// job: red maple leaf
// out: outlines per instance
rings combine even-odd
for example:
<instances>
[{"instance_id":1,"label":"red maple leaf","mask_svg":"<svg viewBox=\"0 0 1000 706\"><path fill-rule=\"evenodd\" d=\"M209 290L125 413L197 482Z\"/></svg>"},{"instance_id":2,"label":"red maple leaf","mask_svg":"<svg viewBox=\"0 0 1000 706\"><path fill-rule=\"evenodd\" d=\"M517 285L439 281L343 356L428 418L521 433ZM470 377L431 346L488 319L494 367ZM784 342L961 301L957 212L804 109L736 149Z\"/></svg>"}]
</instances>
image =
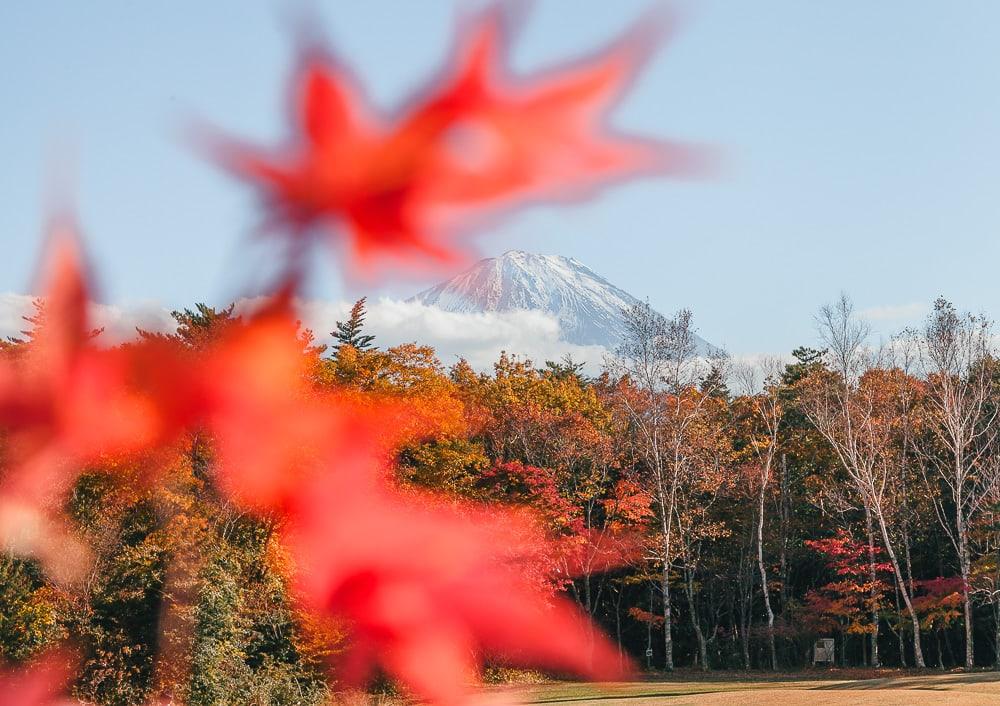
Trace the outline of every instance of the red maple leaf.
<instances>
[{"instance_id":1,"label":"red maple leaf","mask_svg":"<svg viewBox=\"0 0 1000 706\"><path fill-rule=\"evenodd\" d=\"M70 667L71 658L64 652L54 651L34 659L26 665L18 668L0 672L0 696L5 706L67 706L78 701L64 697L72 674Z\"/></svg>"},{"instance_id":2,"label":"red maple leaf","mask_svg":"<svg viewBox=\"0 0 1000 706\"><path fill-rule=\"evenodd\" d=\"M592 656L580 647L587 644L586 620L566 599L545 594L525 573L522 561L531 561L542 539L536 523L514 512L450 504L426 495L355 483L357 476L377 474L363 454L340 458L333 473L302 488L292 511L289 541L301 571L297 586L309 604L347 622L351 635L350 649L340 659L338 672L345 683L362 684L378 666L409 688L416 696L438 704L462 703L477 672L477 660L486 655L501 655L511 662L578 673L593 678L611 680L622 677L616 648L598 635Z\"/></svg>"},{"instance_id":3,"label":"red maple leaf","mask_svg":"<svg viewBox=\"0 0 1000 706\"><path fill-rule=\"evenodd\" d=\"M438 86L430 85L418 94L424 96L396 117L381 115L370 105L348 70L317 51L305 52L294 85L296 124L291 144L283 153L265 153L244 145L220 141L216 154L226 167L259 188L268 207L271 224L286 228L293 236L289 275L298 274L307 235L323 230L345 236L354 264L363 268L387 257L401 259L412 267L421 256L450 263L461 257L450 237L458 227L467 228L478 215L531 198L566 197L643 171L687 172L697 165L696 152L678 145L612 135L603 127L604 118L647 54L652 34L645 28L631 32L608 51L582 64L564 66L533 80L515 79L506 67L500 11L485 12L452 61L454 68Z\"/></svg>"},{"instance_id":4,"label":"red maple leaf","mask_svg":"<svg viewBox=\"0 0 1000 706\"><path fill-rule=\"evenodd\" d=\"M50 255L46 261L41 315L38 326L24 350L3 360L0 366L0 421L14 436L13 445L20 462L28 462L28 456L65 460L86 461L101 454L125 451L141 447L150 439L155 425L149 404L131 391L127 383L130 373L127 358L119 351L101 349L92 344L97 332L91 327L88 316L88 289L83 273L74 237L70 232L54 234Z\"/></svg>"}]
</instances>

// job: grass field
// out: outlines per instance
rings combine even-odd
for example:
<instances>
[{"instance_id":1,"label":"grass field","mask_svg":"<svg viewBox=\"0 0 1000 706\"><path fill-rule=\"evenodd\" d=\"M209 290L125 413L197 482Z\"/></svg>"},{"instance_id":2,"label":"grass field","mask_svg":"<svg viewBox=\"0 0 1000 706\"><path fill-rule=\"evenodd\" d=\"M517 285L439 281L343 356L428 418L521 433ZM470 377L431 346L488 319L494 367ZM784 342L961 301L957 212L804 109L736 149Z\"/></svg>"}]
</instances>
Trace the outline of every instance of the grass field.
<instances>
[{"instance_id":1,"label":"grass field","mask_svg":"<svg viewBox=\"0 0 1000 706\"><path fill-rule=\"evenodd\" d=\"M649 706L662 703L672 706L784 706L794 704L807 704L811 706L900 706L931 704L944 704L960 706L1000 705L1000 672L948 673L933 674L910 672L871 673L835 672L775 676L761 674L739 675L713 675L679 674L667 678L599 686L575 683L554 683L504 690L518 702L572 706Z\"/></svg>"}]
</instances>

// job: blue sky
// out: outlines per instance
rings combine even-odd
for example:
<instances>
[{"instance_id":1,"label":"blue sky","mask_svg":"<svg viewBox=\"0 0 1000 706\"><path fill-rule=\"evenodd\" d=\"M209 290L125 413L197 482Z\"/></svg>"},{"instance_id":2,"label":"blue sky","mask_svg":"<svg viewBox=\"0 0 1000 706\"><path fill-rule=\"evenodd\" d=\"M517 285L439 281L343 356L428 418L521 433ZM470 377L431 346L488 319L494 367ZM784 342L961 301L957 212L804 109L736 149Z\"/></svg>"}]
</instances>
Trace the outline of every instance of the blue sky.
<instances>
[{"instance_id":1,"label":"blue sky","mask_svg":"<svg viewBox=\"0 0 1000 706\"><path fill-rule=\"evenodd\" d=\"M921 308L942 292L963 307L1000 315L1000 288L995 274L1000 253L1000 2L717 0L685 4L680 33L655 56L613 118L618 126L635 132L714 145L723 156L719 175L699 181L646 180L615 187L586 205L531 208L479 237L479 250L489 256L514 248L576 257L617 284L666 312L690 306L703 336L736 352L783 351L815 339L811 316L818 306L846 289L884 332L919 319ZM181 138L186 121L199 117L266 144L285 136L285 82L293 51L288 4L214 0L210 2L0 3L0 106L0 232L4 239L0 291L29 292L52 174L73 162L75 199L106 302L157 301L174 308L200 300L219 303L237 293L238 248L256 220L250 193L203 161ZM430 74L447 55L457 4L445 1L339 1L316 4L337 51L351 60L379 103L390 108ZM523 72L591 50L610 40L651 5L644 0L539 0L515 43L515 66ZM356 295L339 286L336 267L326 265L312 294L332 300ZM424 283L410 282L365 294L410 295Z\"/></svg>"}]
</instances>

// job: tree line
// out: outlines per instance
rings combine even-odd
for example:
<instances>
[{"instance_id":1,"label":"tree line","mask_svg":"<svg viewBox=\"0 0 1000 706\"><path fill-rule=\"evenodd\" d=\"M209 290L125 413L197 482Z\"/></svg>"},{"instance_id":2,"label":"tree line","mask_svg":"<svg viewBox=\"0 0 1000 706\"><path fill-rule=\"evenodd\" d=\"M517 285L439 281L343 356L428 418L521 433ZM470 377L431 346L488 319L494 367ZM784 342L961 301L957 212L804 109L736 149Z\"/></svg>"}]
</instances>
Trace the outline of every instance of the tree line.
<instances>
[{"instance_id":1,"label":"tree line","mask_svg":"<svg viewBox=\"0 0 1000 706\"><path fill-rule=\"evenodd\" d=\"M840 664L931 667L1000 665L1000 375L991 323L938 299L925 324L878 346L845 297L817 313L818 340L790 356L744 365L698 350L690 312L664 317L642 303L622 313L627 335L596 377L570 358L541 365L504 352L488 372L477 372L464 360L445 367L431 348L414 343L382 349L364 327L364 299L333 332L334 346L319 346L305 329L298 335L314 389L352 389L427 407L438 421L433 430L399 449L394 467L400 483L455 498L528 508L553 541L523 569L554 592L566 592L619 643L622 653L651 668L794 669L809 665L809 647L817 637L835 637ZM94 559L85 581L67 586L44 574L32 560L5 555L0 566L0 657L24 661L66 636L83 652L76 693L99 703L138 703L173 680L191 703L221 703L251 689L262 702L320 702L330 687L322 663L339 648L339 626L319 623L297 609L288 592L290 566L271 521L236 510L214 486L212 438L193 433L172 459L171 482L155 488L109 482L134 470L112 464L92 468L75 483L66 512ZM233 307L175 311L176 329L163 337L195 354L241 321ZM18 357L46 320L40 303L23 338L7 341L1 354Z\"/></svg>"}]
</instances>

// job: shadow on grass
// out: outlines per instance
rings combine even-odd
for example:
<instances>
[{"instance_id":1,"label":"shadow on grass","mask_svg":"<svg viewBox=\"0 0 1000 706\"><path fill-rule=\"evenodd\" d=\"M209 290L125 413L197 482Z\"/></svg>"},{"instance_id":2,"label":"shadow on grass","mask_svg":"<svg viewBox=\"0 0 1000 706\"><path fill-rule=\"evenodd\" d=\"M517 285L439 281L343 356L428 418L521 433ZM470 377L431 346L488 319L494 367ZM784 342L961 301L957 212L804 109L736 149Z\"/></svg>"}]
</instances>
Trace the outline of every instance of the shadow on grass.
<instances>
[{"instance_id":1,"label":"shadow on grass","mask_svg":"<svg viewBox=\"0 0 1000 706\"><path fill-rule=\"evenodd\" d=\"M717 694L736 694L766 689L777 689L800 692L803 699L808 699L806 693L812 691L841 691L852 690L871 691L916 690L934 692L995 694L1000 705L1000 672L988 671L942 673L938 671L845 669L819 672L810 671L784 674L752 672L675 672L668 674L647 674L639 681L600 686L566 683L543 688L528 697L528 702L538 704L563 704L661 700L666 703L675 698ZM998 685L995 693L990 685Z\"/></svg>"},{"instance_id":2,"label":"shadow on grass","mask_svg":"<svg viewBox=\"0 0 1000 706\"><path fill-rule=\"evenodd\" d=\"M819 685L811 688L818 690L841 690L845 689L866 690L895 689L908 689L934 691L954 691L956 686L995 683L1000 684L1000 672L978 672L949 674L933 673L923 673L898 677L876 678L850 681L833 684Z\"/></svg>"},{"instance_id":3,"label":"shadow on grass","mask_svg":"<svg viewBox=\"0 0 1000 706\"><path fill-rule=\"evenodd\" d=\"M560 703L587 702L613 700L659 698L667 698L725 693L732 693L732 689L715 689L705 690L697 689L686 691L675 690L658 692L641 693L583 694L561 697L537 699L531 701L532 704Z\"/></svg>"}]
</instances>

